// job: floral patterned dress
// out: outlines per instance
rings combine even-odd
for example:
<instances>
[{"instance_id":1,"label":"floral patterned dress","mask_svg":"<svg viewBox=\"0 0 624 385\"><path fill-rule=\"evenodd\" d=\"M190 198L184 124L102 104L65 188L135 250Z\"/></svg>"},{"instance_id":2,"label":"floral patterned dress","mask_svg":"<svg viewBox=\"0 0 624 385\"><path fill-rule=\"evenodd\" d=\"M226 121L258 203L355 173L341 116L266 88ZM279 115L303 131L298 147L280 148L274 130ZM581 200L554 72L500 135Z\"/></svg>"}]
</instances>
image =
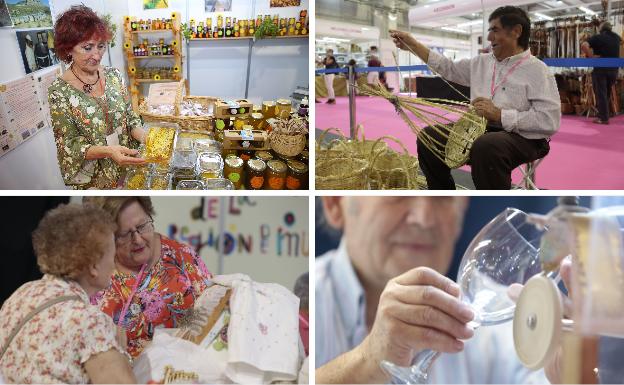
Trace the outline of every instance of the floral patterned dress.
<instances>
[{"instance_id":1,"label":"floral patterned dress","mask_svg":"<svg viewBox=\"0 0 624 385\"><path fill-rule=\"evenodd\" d=\"M152 339L156 327L176 328L193 307L196 299L211 284L210 280L212 276L199 256L188 246L161 236L161 256L158 262L150 269L144 272L129 306L122 325L126 329L128 340L128 351L132 357L138 356L144 348ZM95 303L107 314L111 315L115 324L119 324L120 315L137 281L137 275L131 274L126 274L116 271L113 275L111 284L109 288L96 294L91 300Z\"/></svg>"},{"instance_id":2,"label":"floral patterned dress","mask_svg":"<svg viewBox=\"0 0 624 385\"><path fill-rule=\"evenodd\" d=\"M88 295L77 282L63 279L46 274L42 279L24 284L4 303L0 311L0 346L4 346L12 330L31 311L45 302L61 296L79 296L82 301L72 300L56 304L40 312L26 323L11 342L7 351L0 361L0 372L7 383L88 383L90 380L83 365L93 355L113 349L128 355L116 339L116 328L111 318L89 303Z\"/></svg>"},{"instance_id":3,"label":"floral patterned dress","mask_svg":"<svg viewBox=\"0 0 624 385\"><path fill-rule=\"evenodd\" d=\"M120 145L135 149L139 147L139 142L130 135L133 128L142 126L141 119L133 110L120 71L107 66L103 71L105 82L105 92L100 98L92 97L77 89L61 78L57 78L48 89L49 104L60 170L65 184L75 189L86 189L90 188L107 189L114 188L124 169L109 158L85 160L85 155L89 147L96 145L107 146L107 136L117 131Z\"/></svg>"}]
</instances>

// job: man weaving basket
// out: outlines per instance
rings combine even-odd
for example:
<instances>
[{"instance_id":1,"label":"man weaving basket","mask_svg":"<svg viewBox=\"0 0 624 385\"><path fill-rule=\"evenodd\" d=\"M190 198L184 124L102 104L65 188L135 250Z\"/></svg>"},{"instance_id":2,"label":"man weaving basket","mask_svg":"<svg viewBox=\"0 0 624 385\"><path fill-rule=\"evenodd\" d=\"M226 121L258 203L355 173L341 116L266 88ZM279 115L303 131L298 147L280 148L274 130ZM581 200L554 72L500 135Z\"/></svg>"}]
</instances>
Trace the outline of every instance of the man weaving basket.
<instances>
[{"instance_id":1,"label":"man weaving basket","mask_svg":"<svg viewBox=\"0 0 624 385\"><path fill-rule=\"evenodd\" d=\"M418 56L433 70L447 80L470 87L470 99L475 113L487 119L487 131L473 142L468 162L472 170L472 178L477 189L511 189L511 171L522 164L542 158L549 153L549 138L559 129L561 114L560 101L555 79L543 62L532 56L529 49L530 22L525 10L512 6L504 6L495 10L489 17L488 39L491 43L492 51L473 58L460 60L455 62L428 48L406 32L391 30L390 34L398 48L410 51ZM426 127L420 131L417 146L419 162L430 189L456 189L449 166L432 151L432 142L443 146L449 136L441 133L440 128ZM429 138L425 142L423 135Z\"/></svg>"}]
</instances>

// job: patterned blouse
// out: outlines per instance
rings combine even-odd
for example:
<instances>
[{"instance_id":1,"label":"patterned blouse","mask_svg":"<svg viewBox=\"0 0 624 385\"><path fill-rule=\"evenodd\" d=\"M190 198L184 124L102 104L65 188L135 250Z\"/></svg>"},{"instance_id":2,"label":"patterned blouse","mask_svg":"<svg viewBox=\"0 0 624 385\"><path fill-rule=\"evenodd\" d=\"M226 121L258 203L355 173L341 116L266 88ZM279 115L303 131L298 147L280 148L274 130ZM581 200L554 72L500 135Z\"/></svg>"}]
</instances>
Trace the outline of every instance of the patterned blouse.
<instances>
[{"instance_id":1,"label":"patterned blouse","mask_svg":"<svg viewBox=\"0 0 624 385\"><path fill-rule=\"evenodd\" d=\"M86 151L93 145L107 146L107 136L117 131L119 139L119 144L134 149L138 148L139 142L130 135L133 128L142 126L141 119L132 109L127 90L119 70L106 66L103 71L105 82L105 92L100 98L92 97L77 89L61 78L57 78L48 89L49 104L60 169L65 184L75 189L86 189L90 188L105 189L114 188L124 169L109 158L85 160Z\"/></svg>"},{"instance_id":2,"label":"patterned blouse","mask_svg":"<svg viewBox=\"0 0 624 385\"><path fill-rule=\"evenodd\" d=\"M77 282L48 275L44 275L42 279L24 284L4 303L0 311L0 345L4 346L13 328L31 311L48 300L61 296L71 296L78 295L83 301L72 300L56 304L40 312L27 322L12 341L8 349L0 362L0 370L4 380L13 383L88 383L90 380L83 365L92 355L114 349L126 354L116 339L116 328L111 318L89 303L88 295Z\"/></svg>"},{"instance_id":3,"label":"patterned blouse","mask_svg":"<svg viewBox=\"0 0 624 385\"><path fill-rule=\"evenodd\" d=\"M161 256L158 262L150 269L144 272L135 294L132 298L122 325L126 329L128 341L128 351L132 357L137 357L152 339L155 327L175 328L193 306L197 297L210 285L211 274L197 253L188 246L161 236ZM115 270L109 288L96 294L90 300L96 304L107 314L111 315L116 325L119 323L120 314L132 291L136 284L137 276L133 274L125 274Z\"/></svg>"}]
</instances>

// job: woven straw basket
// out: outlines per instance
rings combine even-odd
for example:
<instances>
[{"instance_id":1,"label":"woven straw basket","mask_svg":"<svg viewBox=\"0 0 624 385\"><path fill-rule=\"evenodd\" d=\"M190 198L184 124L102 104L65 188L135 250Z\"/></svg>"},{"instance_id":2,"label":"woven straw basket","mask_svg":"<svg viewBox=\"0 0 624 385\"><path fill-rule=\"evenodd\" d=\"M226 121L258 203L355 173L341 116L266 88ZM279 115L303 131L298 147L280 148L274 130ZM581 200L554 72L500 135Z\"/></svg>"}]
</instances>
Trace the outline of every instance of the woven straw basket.
<instances>
[{"instance_id":1,"label":"woven straw basket","mask_svg":"<svg viewBox=\"0 0 624 385\"><path fill-rule=\"evenodd\" d=\"M320 161L316 163L316 174L315 179L316 189L323 190L358 190L367 189L368 185L369 162L365 160L356 158L336 158L331 160Z\"/></svg>"},{"instance_id":2,"label":"woven straw basket","mask_svg":"<svg viewBox=\"0 0 624 385\"><path fill-rule=\"evenodd\" d=\"M273 132L269 133L269 143L271 148L277 153L281 155L288 156L295 156L301 153L305 147L306 141L306 135L302 134L292 135L281 134Z\"/></svg>"}]
</instances>

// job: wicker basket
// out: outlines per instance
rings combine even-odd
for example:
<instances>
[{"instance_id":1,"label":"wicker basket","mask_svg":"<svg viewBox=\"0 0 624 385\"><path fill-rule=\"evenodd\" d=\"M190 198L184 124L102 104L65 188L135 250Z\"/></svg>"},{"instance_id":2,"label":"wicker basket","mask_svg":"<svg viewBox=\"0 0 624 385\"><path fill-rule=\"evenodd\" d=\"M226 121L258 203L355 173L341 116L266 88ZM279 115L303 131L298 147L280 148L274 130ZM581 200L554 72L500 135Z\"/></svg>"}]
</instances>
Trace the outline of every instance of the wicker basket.
<instances>
[{"instance_id":1,"label":"wicker basket","mask_svg":"<svg viewBox=\"0 0 624 385\"><path fill-rule=\"evenodd\" d=\"M384 139L389 139L399 144L403 151L402 153L387 149L383 152L377 152L374 145L371 151L370 156L371 172L370 181L371 189L417 189L418 187L416 179L418 174L418 161L416 157L411 156L406 148L400 140L391 136L383 136L376 140L376 144L382 143L387 145Z\"/></svg>"},{"instance_id":2,"label":"wicker basket","mask_svg":"<svg viewBox=\"0 0 624 385\"><path fill-rule=\"evenodd\" d=\"M353 157L363 159L367 159L371 156L371 152L374 147L376 152L381 153L387 151L388 147L387 143L374 140L366 140L362 135L362 140L352 140L345 137L341 130L337 128L328 128L320 134L316 144L316 160L320 161L338 158ZM331 141L327 146L322 146L325 136L331 131L336 131L341 138ZM363 133L362 125L358 125L358 131Z\"/></svg>"},{"instance_id":3,"label":"wicker basket","mask_svg":"<svg viewBox=\"0 0 624 385\"><path fill-rule=\"evenodd\" d=\"M292 135L288 135L271 132L269 135L269 144L272 149L278 154L285 156L295 156L301 153L305 147L306 141L306 135L302 134Z\"/></svg>"},{"instance_id":4,"label":"wicker basket","mask_svg":"<svg viewBox=\"0 0 624 385\"><path fill-rule=\"evenodd\" d=\"M472 145L477 138L485 133L486 127L486 120L482 118L480 124L475 124L475 122L471 121L468 115L464 115L456 122L451 126L445 148L445 157L444 161L449 168L457 168L466 164L469 158Z\"/></svg>"},{"instance_id":5,"label":"wicker basket","mask_svg":"<svg viewBox=\"0 0 624 385\"><path fill-rule=\"evenodd\" d=\"M368 185L368 180L369 164L366 160L355 158L337 158L328 160L317 162L316 167L315 185L317 190L358 190L367 189Z\"/></svg>"},{"instance_id":6,"label":"wicker basket","mask_svg":"<svg viewBox=\"0 0 624 385\"><path fill-rule=\"evenodd\" d=\"M201 104L205 108L209 108L212 104L214 112L214 105L219 98L207 96L183 96L182 93L184 89L184 78L178 84L174 106L174 111L173 115L159 115L148 112L148 107L144 100L139 107L139 113L145 123L154 122L166 122L178 124L182 129L214 132L214 115L202 116L181 116L179 110L180 104L185 101Z\"/></svg>"}]
</instances>

